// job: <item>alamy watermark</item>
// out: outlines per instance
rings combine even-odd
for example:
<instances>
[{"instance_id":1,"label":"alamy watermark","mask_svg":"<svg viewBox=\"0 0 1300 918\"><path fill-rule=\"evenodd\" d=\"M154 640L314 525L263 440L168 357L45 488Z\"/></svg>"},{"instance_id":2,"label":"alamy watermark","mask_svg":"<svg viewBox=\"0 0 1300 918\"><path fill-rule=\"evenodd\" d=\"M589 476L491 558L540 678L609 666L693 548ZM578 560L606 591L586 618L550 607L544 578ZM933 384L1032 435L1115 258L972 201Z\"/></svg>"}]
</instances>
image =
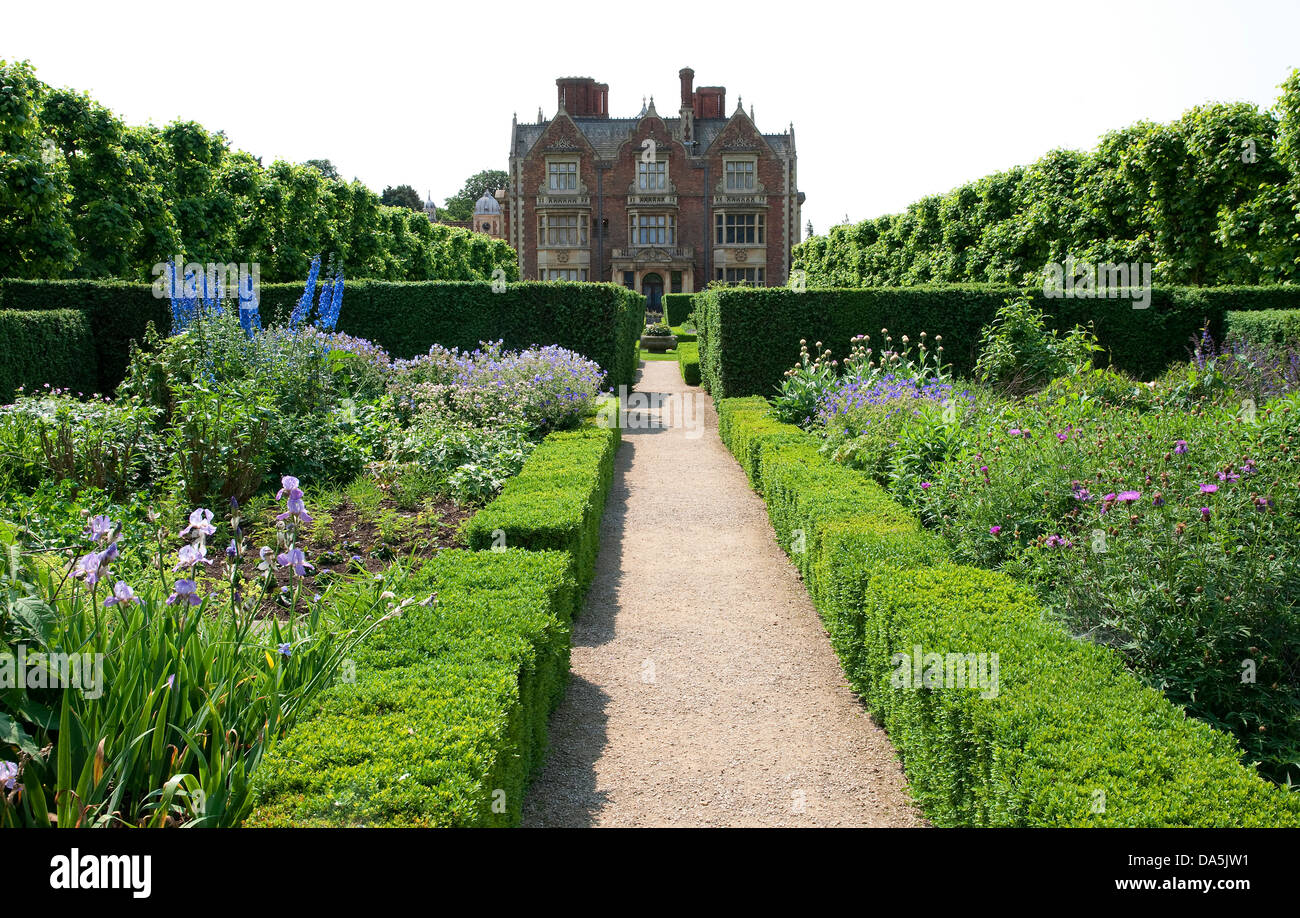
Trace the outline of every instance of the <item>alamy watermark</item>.
<instances>
[{"instance_id":1,"label":"alamy watermark","mask_svg":"<svg viewBox=\"0 0 1300 918\"><path fill-rule=\"evenodd\" d=\"M629 392L627 385L621 385L616 398L608 399L598 411L598 423L604 427L616 427L621 430L654 430L684 427L686 439L699 439L704 433L704 401L696 392L676 393Z\"/></svg>"},{"instance_id":2,"label":"alamy watermark","mask_svg":"<svg viewBox=\"0 0 1300 918\"><path fill-rule=\"evenodd\" d=\"M95 700L103 695L104 656L98 653L50 653L39 651L29 653L26 645L18 644L17 653L0 653L0 689L26 688L31 689L76 689L82 692L85 698Z\"/></svg>"},{"instance_id":3,"label":"alamy watermark","mask_svg":"<svg viewBox=\"0 0 1300 918\"><path fill-rule=\"evenodd\" d=\"M891 655L891 665L894 669L890 683L897 689L978 689L982 699L996 698L999 692L999 653L924 653L921 645L914 645L911 655L901 652Z\"/></svg>"},{"instance_id":4,"label":"alamy watermark","mask_svg":"<svg viewBox=\"0 0 1300 918\"><path fill-rule=\"evenodd\" d=\"M158 299L195 298L214 299L220 297L226 299L238 299L241 304L257 303L260 286L260 263L183 263L178 255L174 262L156 263L151 270L155 279L152 285L153 296Z\"/></svg>"},{"instance_id":5,"label":"alamy watermark","mask_svg":"<svg viewBox=\"0 0 1300 918\"><path fill-rule=\"evenodd\" d=\"M1153 265L1149 263L1096 263L1075 260L1068 256L1064 264L1054 262L1047 264L1044 270L1043 293L1048 298L1111 298L1132 299L1134 309L1147 309L1151 302Z\"/></svg>"}]
</instances>

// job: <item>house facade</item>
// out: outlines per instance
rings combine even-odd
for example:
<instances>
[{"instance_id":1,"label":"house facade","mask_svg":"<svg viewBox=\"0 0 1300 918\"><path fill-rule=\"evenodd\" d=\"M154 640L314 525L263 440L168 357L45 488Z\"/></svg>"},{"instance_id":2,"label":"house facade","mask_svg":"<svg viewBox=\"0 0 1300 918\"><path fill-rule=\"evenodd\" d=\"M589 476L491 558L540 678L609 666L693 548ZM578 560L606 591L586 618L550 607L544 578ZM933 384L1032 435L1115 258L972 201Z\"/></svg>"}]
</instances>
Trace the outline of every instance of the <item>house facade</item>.
<instances>
[{"instance_id":1,"label":"house facade","mask_svg":"<svg viewBox=\"0 0 1300 918\"><path fill-rule=\"evenodd\" d=\"M517 250L522 279L616 282L646 294L653 308L663 293L699 291L712 281L774 287L787 283L792 246L800 240L802 193L798 191L794 126L779 134L762 134L740 104L728 115L724 86L694 88L694 71L680 70L681 103L677 116L661 117L652 98L635 118L610 118L608 111L608 86L585 77L557 79L557 113L529 124L513 120L508 188L498 191L503 236Z\"/></svg>"}]
</instances>

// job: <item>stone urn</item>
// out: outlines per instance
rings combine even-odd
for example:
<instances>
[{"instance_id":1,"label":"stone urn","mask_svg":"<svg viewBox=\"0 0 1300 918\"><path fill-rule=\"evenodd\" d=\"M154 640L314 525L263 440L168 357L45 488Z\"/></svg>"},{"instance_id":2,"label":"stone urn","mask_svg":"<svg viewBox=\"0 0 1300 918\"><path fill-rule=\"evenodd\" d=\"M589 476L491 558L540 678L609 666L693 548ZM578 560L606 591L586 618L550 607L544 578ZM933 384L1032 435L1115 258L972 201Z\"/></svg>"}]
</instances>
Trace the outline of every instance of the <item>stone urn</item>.
<instances>
[{"instance_id":1,"label":"stone urn","mask_svg":"<svg viewBox=\"0 0 1300 918\"><path fill-rule=\"evenodd\" d=\"M652 353L664 353L676 347L677 339L668 326L661 324L654 324L646 327L640 339L641 347Z\"/></svg>"}]
</instances>

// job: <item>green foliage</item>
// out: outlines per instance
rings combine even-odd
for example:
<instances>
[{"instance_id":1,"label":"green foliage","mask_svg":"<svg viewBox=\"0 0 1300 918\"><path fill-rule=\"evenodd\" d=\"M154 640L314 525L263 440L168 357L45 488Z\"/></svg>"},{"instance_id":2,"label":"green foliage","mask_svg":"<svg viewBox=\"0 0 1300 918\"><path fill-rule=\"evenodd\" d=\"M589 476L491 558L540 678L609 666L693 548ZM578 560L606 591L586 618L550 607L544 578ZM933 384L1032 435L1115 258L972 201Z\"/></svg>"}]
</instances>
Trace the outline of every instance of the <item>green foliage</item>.
<instances>
[{"instance_id":1,"label":"green foliage","mask_svg":"<svg viewBox=\"0 0 1300 918\"><path fill-rule=\"evenodd\" d=\"M1021 393L1040 387L1051 379L1091 367L1094 352L1101 350L1094 335L1078 324L1066 335L1047 329L1043 313L1022 296L1007 301L981 333L981 352L975 367L975 376L980 381L1010 392Z\"/></svg>"},{"instance_id":2,"label":"green foliage","mask_svg":"<svg viewBox=\"0 0 1300 918\"><path fill-rule=\"evenodd\" d=\"M1300 342L1300 309L1266 309L1255 311L1231 311L1227 313L1225 335L1228 340L1242 339L1259 345L1268 346Z\"/></svg>"},{"instance_id":3,"label":"green foliage","mask_svg":"<svg viewBox=\"0 0 1300 918\"><path fill-rule=\"evenodd\" d=\"M701 382L698 342L684 342L678 341L677 352L680 370L683 381L690 386L699 386Z\"/></svg>"},{"instance_id":4,"label":"green foliage","mask_svg":"<svg viewBox=\"0 0 1300 918\"><path fill-rule=\"evenodd\" d=\"M162 442L155 429L159 410L135 400L116 403L94 399L82 401L63 391L40 389L30 395L21 395L14 405L0 406L0 483L26 491L34 488L44 481L72 481L79 487L98 489L115 498L125 498L162 470L166 462Z\"/></svg>"},{"instance_id":5,"label":"green foliage","mask_svg":"<svg viewBox=\"0 0 1300 918\"><path fill-rule=\"evenodd\" d=\"M793 268L806 270L812 287L883 287L955 283L1036 284L1048 262L1063 263L1067 255L1083 262L1151 262L1160 285L1268 284L1300 281L1300 234L1297 230L1297 191L1300 187L1300 73L1298 69L1283 83L1277 117L1245 103L1200 105L1169 124L1143 122L1106 134L1094 152L1052 151L1030 166L1018 166L914 203L904 212L834 229L794 247Z\"/></svg>"},{"instance_id":6,"label":"green foliage","mask_svg":"<svg viewBox=\"0 0 1300 918\"><path fill-rule=\"evenodd\" d=\"M39 388L45 385L88 393L95 391L98 385L95 345L91 329L84 313L69 308L35 311L0 309L0 341L4 342L0 352L0 403L12 401L19 387Z\"/></svg>"},{"instance_id":7,"label":"green foliage","mask_svg":"<svg viewBox=\"0 0 1300 918\"><path fill-rule=\"evenodd\" d=\"M667 292L661 298L664 320L668 325L674 327L684 325L690 317L693 307L692 299L694 295L685 293L672 294Z\"/></svg>"},{"instance_id":8,"label":"green foliage","mask_svg":"<svg viewBox=\"0 0 1300 918\"><path fill-rule=\"evenodd\" d=\"M412 186L405 184L386 187L380 198L381 204L387 206L402 207L415 211L423 212L424 205L419 195Z\"/></svg>"},{"instance_id":9,"label":"green foliage","mask_svg":"<svg viewBox=\"0 0 1300 918\"><path fill-rule=\"evenodd\" d=\"M517 476L509 481L496 499L467 522L463 530L468 545L475 549L524 548L532 550L559 550L569 553L579 602L584 596L594 574L600 523L613 472L615 453L620 440L617 426L593 426L580 430L550 434L533 453Z\"/></svg>"},{"instance_id":10,"label":"green foliage","mask_svg":"<svg viewBox=\"0 0 1300 918\"><path fill-rule=\"evenodd\" d=\"M190 261L259 264L263 282L300 281L314 254L335 252L350 277L400 281L489 279L498 267L511 279L517 278L517 255L505 242L455 227L433 226L419 208L385 207L375 193L358 182L344 183L327 159L296 165L277 160L267 167L245 152L231 150L223 133L212 133L193 122L176 122L163 128L129 126L83 93L50 88L36 80L28 64L0 65L0 270L0 277L148 278L152 267L182 252Z\"/></svg>"},{"instance_id":11,"label":"green foliage","mask_svg":"<svg viewBox=\"0 0 1300 918\"><path fill-rule=\"evenodd\" d=\"M773 393L803 340L825 342L837 358L845 357L853 337L888 328L895 338L908 333L915 341L923 330L934 338L942 336L944 359L956 374L969 374L976 364L981 329L990 322L1007 299L1022 295L1016 288L980 285L822 290L750 289L715 289L696 297L703 385L716 398ZM1242 288L1154 288L1150 308L1136 309L1126 300L1047 298L1038 289L1028 301L1046 315L1049 327L1065 329L1090 322L1108 359L1115 367L1145 379L1155 376L1173 361L1186 358L1188 344L1208 321L1211 334L1221 339L1225 309L1242 298ZM1278 287L1266 295L1271 302L1300 303L1300 287Z\"/></svg>"},{"instance_id":12,"label":"green foliage","mask_svg":"<svg viewBox=\"0 0 1300 918\"><path fill-rule=\"evenodd\" d=\"M1241 767L1231 738L1193 719L1127 673L1113 651L1076 639L1045 617L1037 600L1002 574L949 565L947 545L864 476L820 457L814 436L774 420L762 398L741 398L719 402L719 432L765 500L780 544L799 568L853 686L884 725L901 756L914 794L928 816L940 825L1220 826L1300 824L1300 801ZM924 654L999 654L998 690L988 698L973 689L895 683L900 653L910 660L918 645ZM1097 813L1095 790L1105 793L1105 810Z\"/></svg>"}]
</instances>

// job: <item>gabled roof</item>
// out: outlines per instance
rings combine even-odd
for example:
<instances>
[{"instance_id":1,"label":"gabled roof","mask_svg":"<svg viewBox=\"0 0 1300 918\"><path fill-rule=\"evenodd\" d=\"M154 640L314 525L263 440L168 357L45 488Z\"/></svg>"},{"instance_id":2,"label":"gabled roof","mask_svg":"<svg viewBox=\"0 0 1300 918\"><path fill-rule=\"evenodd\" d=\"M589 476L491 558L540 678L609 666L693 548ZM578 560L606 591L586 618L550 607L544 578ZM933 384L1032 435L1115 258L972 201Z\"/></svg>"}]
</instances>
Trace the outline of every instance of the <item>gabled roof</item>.
<instances>
[{"instance_id":1,"label":"gabled roof","mask_svg":"<svg viewBox=\"0 0 1300 918\"><path fill-rule=\"evenodd\" d=\"M635 130L641 118L584 118L569 116L602 159L615 159L619 148ZM732 119L728 118L694 120L695 135L698 145L693 151L694 155L701 155L707 151ZM522 156L532 150L551 121L540 123L516 124L515 153ZM789 152L789 134L761 134L765 141L779 154ZM665 118L664 121L671 137L680 142L682 138L681 121L677 118Z\"/></svg>"}]
</instances>

